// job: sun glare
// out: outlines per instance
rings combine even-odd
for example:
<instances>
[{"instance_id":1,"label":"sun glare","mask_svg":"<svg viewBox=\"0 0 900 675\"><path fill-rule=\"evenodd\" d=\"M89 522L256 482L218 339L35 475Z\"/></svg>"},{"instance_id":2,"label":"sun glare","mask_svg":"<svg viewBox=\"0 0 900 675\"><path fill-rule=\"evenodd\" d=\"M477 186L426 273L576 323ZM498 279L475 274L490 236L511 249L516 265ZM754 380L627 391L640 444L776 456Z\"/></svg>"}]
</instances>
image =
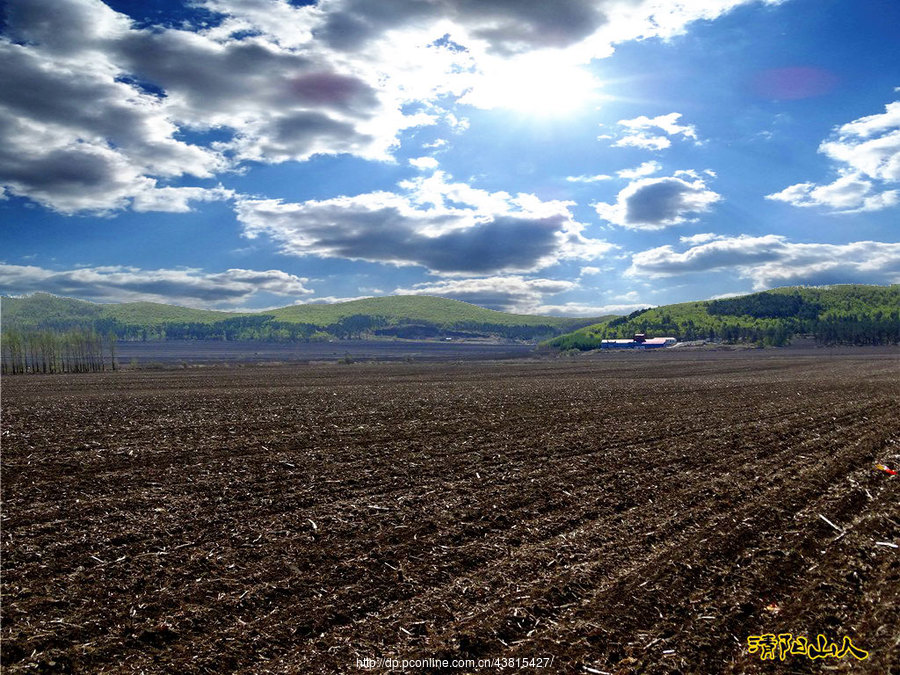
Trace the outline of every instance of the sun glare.
<instances>
[{"instance_id":1,"label":"sun glare","mask_svg":"<svg viewBox=\"0 0 900 675\"><path fill-rule=\"evenodd\" d=\"M516 60L494 63L483 71L468 94L459 101L487 109L501 108L536 116L562 116L574 114L598 97L599 82L583 67L567 63L555 63L545 58L521 58Z\"/></svg>"}]
</instances>

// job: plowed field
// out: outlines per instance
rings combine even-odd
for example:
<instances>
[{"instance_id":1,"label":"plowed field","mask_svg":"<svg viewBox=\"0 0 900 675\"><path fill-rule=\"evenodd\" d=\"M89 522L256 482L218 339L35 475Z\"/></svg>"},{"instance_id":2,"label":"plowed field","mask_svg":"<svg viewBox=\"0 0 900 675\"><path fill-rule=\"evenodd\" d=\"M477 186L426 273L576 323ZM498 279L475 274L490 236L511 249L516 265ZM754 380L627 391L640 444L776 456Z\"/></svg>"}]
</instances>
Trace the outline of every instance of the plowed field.
<instances>
[{"instance_id":1,"label":"plowed field","mask_svg":"<svg viewBox=\"0 0 900 675\"><path fill-rule=\"evenodd\" d=\"M10 377L3 380L2 458L3 536L2 664L4 672L359 672L368 659L513 659L506 668L461 666L452 672L695 673L798 672L900 673L900 477L873 468L877 462L900 469L900 407L898 354L822 357L764 353L718 359L637 354L622 358L462 364L354 364ZM748 636L770 633L843 640L869 652L867 659L789 655L772 663L748 652ZM380 660L370 672L403 669ZM553 659L543 670L526 659ZM407 671L440 670L419 664Z\"/></svg>"}]
</instances>

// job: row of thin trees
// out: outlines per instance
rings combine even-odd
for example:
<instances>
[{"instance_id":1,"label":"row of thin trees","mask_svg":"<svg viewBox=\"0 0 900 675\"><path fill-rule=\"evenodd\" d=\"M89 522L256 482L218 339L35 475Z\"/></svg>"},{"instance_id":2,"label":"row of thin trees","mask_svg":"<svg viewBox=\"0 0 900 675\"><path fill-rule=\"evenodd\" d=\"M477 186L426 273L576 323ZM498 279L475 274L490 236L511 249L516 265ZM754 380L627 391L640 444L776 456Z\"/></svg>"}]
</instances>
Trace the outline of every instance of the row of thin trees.
<instances>
[{"instance_id":1,"label":"row of thin trees","mask_svg":"<svg viewBox=\"0 0 900 675\"><path fill-rule=\"evenodd\" d=\"M116 353L116 335L110 332L105 338L94 329L75 329L65 332L4 330L0 342L0 368L3 374L46 373L73 373L96 372L117 368Z\"/></svg>"}]
</instances>

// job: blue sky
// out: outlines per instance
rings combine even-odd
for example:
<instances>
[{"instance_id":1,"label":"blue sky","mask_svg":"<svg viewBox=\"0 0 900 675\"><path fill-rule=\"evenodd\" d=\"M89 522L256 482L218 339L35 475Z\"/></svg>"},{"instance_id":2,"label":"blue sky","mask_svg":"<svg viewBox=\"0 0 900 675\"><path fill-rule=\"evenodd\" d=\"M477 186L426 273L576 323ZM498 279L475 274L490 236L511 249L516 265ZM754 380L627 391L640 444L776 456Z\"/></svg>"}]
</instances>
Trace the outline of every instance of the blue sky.
<instances>
[{"instance_id":1,"label":"blue sky","mask_svg":"<svg viewBox=\"0 0 900 675\"><path fill-rule=\"evenodd\" d=\"M202 307L249 309L401 293L442 295L512 312L593 315L795 284L900 283L900 40L900 5L892 0L721 0L699 3L682 0L520 0L323 0L317 3L257 0L148 1L12 0L3 7L0 70L0 293L44 291L101 302L148 300Z\"/></svg>"}]
</instances>

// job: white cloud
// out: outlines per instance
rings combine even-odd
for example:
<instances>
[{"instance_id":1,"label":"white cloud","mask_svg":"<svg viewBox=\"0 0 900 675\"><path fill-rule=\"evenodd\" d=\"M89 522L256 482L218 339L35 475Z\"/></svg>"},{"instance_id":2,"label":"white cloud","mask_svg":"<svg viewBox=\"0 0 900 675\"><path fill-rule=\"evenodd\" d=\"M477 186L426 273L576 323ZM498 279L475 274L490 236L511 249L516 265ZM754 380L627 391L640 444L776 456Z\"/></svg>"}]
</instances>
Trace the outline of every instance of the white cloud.
<instances>
[{"instance_id":1,"label":"white cloud","mask_svg":"<svg viewBox=\"0 0 900 675\"><path fill-rule=\"evenodd\" d=\"M734 270L743 278L751 279L756 290L782 285L806 284L813 285L844 283L870 283L879 284L900 282L900 244L866 241L843 244L795 243L780 235L748 236L742 235L737 237L721 236L705 242L691 245L683 251L678 251L670 244L638 253L632 256L632 264L626 274L635 277L670 277L689 273Z\"/></svg>"},{"instance_id":2,"label":"white cloud","mask_svg":"<svg viewBox=\"0 0 900 675\"><path fill-rule=\"evenodd\" d=\"M708 300L714 300L727 299L731 298L740 297L748 293L732 292L727 293L717 294L709 297Z\"/></svg>"},{"instance_id":3,"label":"white cloud","mask_svg":"<svg viewBox=\"0 0 900 675\"><path fill-rule=\"evenodd\" d=\"M144 26L96 0L8 0L5 37L0 37L0 185L7 193L25 197L63 213L118 210L132 206L184 211L187 192L171 192L175 185L191 190L211 188L191 181L219 176L249 161L272 163L306 160L317 154L350 154L370 160L390 160L403 129L442 122L462 134L469 122L451 107L461 100L485 107L506 105L507 95L489 101L497 73L526 72L536 63L551 64L540 78L517 77L514 95L527 95L526 105L553 101L553 87L581 91L595 86L581 66L610 55L616 44L631 40L677 35L695 20L709 20L751 0L720 0L710 3L687 3L682 0L561 0L551 3L533 0L390 0L325 0L301 7L285 0L198 0L198 5L218 15L211 25ZM691 127L679 124L677 112L646 121L668 135L691 138ZM636 142L658 148L663 142L641 134L642 125L632 119ZM216 193L195 193L200 200ZM587 87L571 89L575 81Z\"/></svg>"},{"instance_id":4,"label":"white cloud","mask_svg":"<svg viewBox=\"0 0 900 675\"><path fill-rule=\"evenodd\" d=\"M7 294L24 294L38 291L102 302L153 301L199 307L234 306L245 302L258 293L263 292L286 296L310 295L312 291L306 287L307 279L278 270L264 270L231 269L218 273L208 273L195 269L163 269L149 270L120 266L88 267L66 270L50 270L42 267L0 264L0 292Z\"/></svg>"},{"instance_id":5,"label":"white cloud","mask_svg":"<svg viewBox=\"0 0 900 675\"><path fill-rule=\"evenodd\" d=\"M618 124L630 130L641 130L657 128L660 129L670 136L680 135L695 140L697 139L696 128L692 125L682 125L677 123L681 117L681 113L673 112L668 114L650 118L646 116L640 116L634 119L620 120Z\"/></svg>"},{"instance_id":6,"label":"white cloud","mask_svg":"<svg viewBox=\"0 0 900 675\"><path fill-rule=\"evenodd\" d=\"M261 33L280 46L287 48L302 48L313 39L312 30L315 20L315 13L311 8L294 6L289 2L278 0L198 0L197 4L223 15L223 19L220 24L203 31L205 35L218 41L224 41L238 33Z\"/></svg>"},{"instance_id":7,"label":"white cloud","mask_svg":"<svg viewBox=\"0 0 900 675\"><path fill-rule=\"evenodd\" d=\"M544 298L577 288L577 283L570 281L539 278L528 278L518 275L500 275L487 277L462 279L453 279L416 284L411 287L395 289L394 294L423 295L430 295L450 298L501 311L517 313L543 313L536 310L541 305Z\"/></svg>"},{"instance_id":8,"label":"white cloud","mask_svg":"<svg viewBox=\"0 0 900 675\"><path fill-rule=\"evenodd\" d=\"M623 135L614 143L612 147L622 147L629 146L653 150L661 150L671 146L670 137L679 137L699 142L694 125L683 125L678 123L682 113L673 112L668 114L650 118L646 116L640 116L636 118L620 120L617 124L626 130ZM663 131L666 135L653 134L653 130Z\"/></svg>"},{"instance_id":9,"label":"white cloud","mask_svg":"<svg viewBox=\"0 0 900 675\"><path fill-rule=\"evenodd\" d=\"M565 177L568 182L581 183L590 183L610 180L614 177L604 174L599 174L595 175L589 175L569 176Z\"/></svg>"},{"instance_id":10,"label":"white cloud","mask_svg":"<svg viewBox=\"0 0 900 675\"><path fill-rule=\"evenodd\" d=\"M654 136L643 133L633 133L618 139L613 145L613 147L634 147L651 150L660 150L665 149L671 146L671 142L668 137L662 136ZM603 135L597 138L600 139L605 138Z\"/></svg>"},{"instance_id":11,"label":"white cloud","mask_svg":"<svg viewBox=\"0 0 900 675\"><path fill-rule=\"evenodd\" d=\"M355 301L366 299L373 297L372 295L361 295L359 296L347 296L343 297L333 296L325 296L296 301L294 305L313 304L331 304Z\"/></svg>"},{"instance_id":12,"label":"white cloud","mask_svg":"<svg viewBox=\"0 0 900 675\"><path fill-rule=\"evenodd\" d=\"M409 158L409 164L414 167L420 170L431 170L436 169L439 165L437 159L430 157Z\"/></svg>"},{"instance_id":13,"label":"white cloud","mask_svg":"<svg viewBox=\"0 0 900 675\"><path fill-rule=\"evenodd\" d=\"M133 210L140 212L150 211L182 213L193 211L190 203L195 201L206 202L228 200L235 196L234 190L225 189L221 185L215 188L183 187L163 187L136 193L133 198L132 205Z\"/></svg>"},{"instance_id":14,"label":"white cloud","mask_svg":"<svg viewBox=\"0 0 900 675\"><path fill-rule=\"evenodd\" d=\"M879 191L874 187L873 182L864 178L858 173L851 173L840 177L830 184L820 185L813 183L802 183L793 185L777 193L767 195L766 199L786 202L796 207L826 207L836 212L849 213L875 211L900 203L900 191L896 190Z\"/></svg>"},{"instance_id":15,"label":"white cloud","mask_svg":"<svg viewBox=\"0 0 900 675\"><path fill-rule=\"evenodd\" d=\"M126 206L130 198L140 193L150 200L159 180L183 176L208 177L225 168L225 161L216 151L191 145L173 137L177 129L168 118L163 101L116 79L110 63L80 62L42 53L32 46L14 44L0 38L0 179L9 193L31 198L51 208L67 213L82 210L111 210Z\"/></svg>"},{"instance_id":16,"label":"white cloud","mask_svg":"<svg viewBox=\"0 0 900 675\"><path fill-rule=\"evenodd\" d=\"M722 236L712 233L699 233L694 235L678 237L680 242L692 245L700 244L720 238Z\"/></svg>"},{"instance_id":17,"label":"white cloud","mask_svg":"<svg viewBox=\"0 0 900 675\"><path fill-rule=\"evenodd\" d=\"M885 112L863 117L841 126L837 131L839 139L853 137L863 139L882 136L885 132L892 132L900 129L900 100L885 105ZM866 171L871 175L876 176L878 172L877 166L883 162L875 162L876 171ZM900 179L900 174L891 173L893 177Z\"/></svg>"},{"instance_id":18,"label":"white cloud","mask_svg":"<svg viewBox=\"0 0 900 675\"><path fill-rule=\"evenodd\" d=\"M252 238L264 234L280 243L282 252L297 256L312 255L404 265L419 265L444 274L482 274L513 271L535 271L565 259L593 259L614 248L605 241L584 237L584 225L574 220L570 212L571 202L539 200L535 195L523 193L513 196L505 192L490 192L473 188L465 183L452 183L444 172L438 171L432 175L400 183L403 193L379 192L299 203L241 198L236 201L236 211L245 235Z\"/></svg>"},{"instance_id":19,"label":"white cloud","mask_svg":"<svg viewBox=\"0 0 900 675\"><path fill-rule=\"evenodd\" d=\"M713 204L721 199L720 195L709 189L702 178L695 174L693 180L687 180L677 175L666 177L642 178L634 181L619 192L616 203L597 203L593 205L600 217L614 224L631 229L655 230L691 221L693 216L707 212ZM679 172L682 176L686 172Z\"/></svg>"},{"instance_id":20,"label":"white cloud","mask_svg":"<svg viewBox=\"0 0 900 675\"><path fill-rule=\"evenodd\" d=\"M402 115L395 93L380 90L366 79L369 73L328 58L312 45L286 47L280 36L304 33L297 28L311 17L311 11L287 11L287 3L243 3L243 10L254 4L261 18L272 9L296 20L278 33L237 39L218 32L168 28L141 28L96 0L13 0L9 4L8 31L19 43L0 37L0 182L12 194L27 197L59 212L110 211L129 207L184 212L188 189L201 200L217 193L197 192L202 187L171 188L165 182L182 177L206 178L225 172L244 160L275 162L303 160L317 153L351 153L371 159L386 159L399 131L407 126L434 123L432 115ZM181 132L217 130L224 140L199 143L182 140Z\"/></svg>"},{"instance_id":21,"label":"white cloud","mask_svg":"<svg viewBox=\"0 0 900 675\"><path fill-rule=\"evenodd\" d=\"M615 300L634 302L638 300L640 295L637 290L633 290L616 297Z\"/></svg>"},{"instance_id":22,"label":"white cloud","mask_svg":"<svg viewBox=\"0 0 900 675\"><path fill-rule=\"evenodd\" d=\"M636 303L595 305L584 303L569 302L555 305L549 304L536 306L534 312L538 314L556 316L591 317L609 315L625 315L637 310L652 307L652 305Z\"/></svg>"},{"instance_id":23,"label":"white cloud","mask_svg":"<svg viewBox=\"0 0 900 675\"><path fill-rule=\"evenodd\" d=\"M574 281L539 278L528 278L517 274L487 277L449 280L421 283L408 288L396 288L394 294L431 295L455 299L496 310L514 313L558 316L587 317L614 314L625 314L651 305L645 304L635 304L636 294L629 294L619 299L627 302L600 305L580 302L551 303L546 300L558 294L574 290L580 286Z\"/></svg>"},{"instance_id":24,"label":"white cloud","mask_svg":"<svg viewBox=\"0 0 900 675\"><path fill-rule=\"evenodd\" d=\"M661 165L655 161L648 161L632 169L626 169L618 171L617 176L630 180L650 175L661 170Z\"/></svg>"},{"instance_id":25,"label":"white cloud","mask_svg":"<svg viewBox=\"0 0 900 675\"><path fill-rule=\"evenodd\" d=\"M389 3L372 3L367 0L328 0L320 3L324 19L319 33L337 49L357 52L383 37L390 29L393 40L403 40L404 35L417 30L425 33L429 26L440 26L454 43L482 53L500 55L519 54L548 49L570 49L585 57L602 58L611 54L612 44L653 37L670 37L682 33L691 21L711 20L739 5L746 4L746 0L719 0L703 3L663 0L624 3L613 0L558 0L550 4L539 0L444 0L440 2L424 3L413 0L395 0ZM770 5L781 0L769 0Z\"/></svg>"},{"instance_id":26,"label":"white cloud","mask_svg":"<svg viewBox=\"0 0 900 675\"><path fill-rule=\"evenodd\" d=\"M848 213L879 210L900 204L900 190L891 187L900 183L900 100L886 105L884 113L863 117L836 128L831 138L820 144L818 151L837 163L839 177L830 183L822 185L810 182L798 183L766 197L771 200L782 201L798 207L823 207L835 212Z\"/></svg>"}]
</instances>

